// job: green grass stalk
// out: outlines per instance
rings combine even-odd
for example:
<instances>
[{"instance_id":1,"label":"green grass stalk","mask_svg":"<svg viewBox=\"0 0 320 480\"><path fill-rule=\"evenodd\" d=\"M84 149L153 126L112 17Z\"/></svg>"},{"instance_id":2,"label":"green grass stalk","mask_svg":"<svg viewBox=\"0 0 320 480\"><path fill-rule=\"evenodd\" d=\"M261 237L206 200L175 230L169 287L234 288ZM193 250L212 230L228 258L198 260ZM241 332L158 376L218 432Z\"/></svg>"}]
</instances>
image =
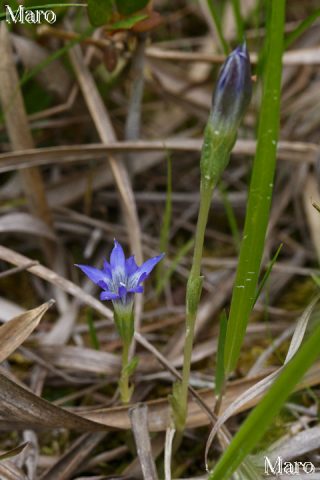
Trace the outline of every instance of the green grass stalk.
<instances>
[{"instance_id":1,"label":"green grass stalk","mask_svg":"<svg viewBox=\"0 0 320 480\"><path fill-rule=\"evenodd\" d=\"M298 25L295 29L286 36L285 41L285 48L287 48L305 32L318 18L320 15L320 9L317 9L316 11L311 14Z\"/></svg>"},{"instance_id":2,"label":"green grass stalk","mask_svg":"<svg viewBox=\"0 0 320 480\"><path fill-rule=\"evenodd\" d=\"M229 51L229 47L227 42L224 37L223 33L220 19L219 14L214 3L214 0L207 0L207 4L213 20L219 40L222 48L225 55L228 55Z\"/></svg>"},{"instance_id":3,"label":"green grass stalk","mask_svg":"<svg viewBox=\"0 0 320 480\"><path fill-rule=\"evenodd\" d=\"M205 233L213 192L230 160L230 155L236 139L239 125L250 102L252 89L251 78L251 71L249 57L245 44L241 44L227 58L219 76L213 99L212 107L205 131L200 163L201 178L200 183L200 203L195 238L194 253L186 291L186 331L182 377L182 381L176 383L173 387L173 393L170 399L173 411L176 429L180 438L186 422L188 389L195 324L202 288L203 278L201 274L201 263Z\"/></svg>"},{"instance_id":4,"label":"green grass stalk","mask_svg":"<svg viewBox=\"0 0 320 480\"><path fill-rule=\"evenodd\" d=\"M236 250L239 252L240 248L241 241L236 216L234 210L230 201L229 202L228 193L225 186L222 180L219 184L219 190L224 207L231 232Z\"/></svg>"},{"instance_id":5,"label":"green grass stalk","mask_svg":"<svg viewBox=\"0 0 320 480\"><path fill-rule=\"evenodd\" d=\"M274 256L271 260L268 265L265 273L259 286L253 303L252 308L254 307L257 301L269 278L273 268L277 260L283 245L284 244L280 244Z\"/></svg>"},{"instance_id":6,"label":"green grass stalk","mask_svg":"<svg viewBox=\"0 0 320 480\"><path fill-rule=\"evenodd\" d=\"M186 297L187 301L186 310L186 332L184 352L184 358L181 387L179 398L180 402L179 408L180 414L180 421L176 422L176 426L181 432L184 428L187 412L187 407L188 389L191 365L191 360L193 344L195 324L198 306L202 289L202 285L203 277L200 275L204 238L207 222L213 191L213 187L201 184L201 196L195 241L193 260L191 269L187 285Z\"/></svg>"},{"instance_id":7,"label":"green grass stalk","mask_svg":"<svg viewBox=\"0 0 320 480\"><path fill-rule=\"evenodd\" d=\"M129 356L130 344L127 342L123 342L122 351L122 366L121 373L119 381L119 387L121 399L123 404L126 404L130 402L131 394L132 393L129 384L129 374L128 370L129 360Z\"/></svg>"},{"instance_id":8,"label":"green grass stalk","mask_svg":"<svg viewBox=\"0 0 320 480\"><path fill-rule=\"evenodd\" d=\"M100 345L96 329L93 318L93 311L90 307L87 311L86 319L87 321L89 332L90 339L92 347L97 350L100 350Z\"/></svg>"},{"instance_id":9,"label":"green grass stalk","mask_svg":"<svg viewBox=\"0 0 320 480\"><path fill-rule=\"evenodd\" d=\"M256 446L266 431L292 391L297 384L319 356L320 328L319 324L314 331L309 337L296 354L283 370L262 400L249 415L238 431L228 447L209 476L209 480L227 480L246 457Z\"/></svg>"},{"instance_id":10,"label":"green grass stalk","mask_svg":"<svg viewBox=\"0 0 320 480\"><path fill-rule=\"evenodd\" d=\"M234 288L232 298L227 330L225 350L225 362L226 374L230 373L236 366L239 356L252 306L254 301L264 246L265 237L268 224L276 162L276 151L279 132L280 98L285 15L285 0L269 0L270 13L267 28L267 56L264 71L263 92L258 134L257 148L252 173L245 224Z\"/></svg>"},{"instance_id":11,"label":"green grass stalk","mask_svg":"<svg viewBox=\"0 0 320 480\"><path fill-rule=\"evenodd\" d=\"M172 260L170 266L165 269L160 279L159 283L157 283L156 294L159 295L161 294L165 287L169 282L172 276L176 271L177 268L181 261L187 254L190 251L194 244L194 239L192 238L180 248L175 256ZM162 251L164 250L159 250Z\"/></svg>"},{"instance_id":12,"label":"green grass stalk","mask_svg":"<svg viewBox=\"0 0 320 480\"><path fill-rule=\"evenodd\" d=\"M240 0L231 0L235 20L237 28L237 33L238 41L240 44L243 40L244 32L244 28L243 21L241 13Z\"/></svg>"},{"instance_id":13,"label":"green grass stalk","mask_svg":"<svg viewBox=\"0 0 320 480\"><path fill-rule=\"evenodd\" d=\"M165 209L162 222L160 234L159 251L162 252L168 253L168 249L170 232L170 228L172 216L172 162L170 154L168 152L167 157L167 179L166 198ZM167 270L161 261L157 267L156 286L156 291L158 295L161 292L163 283L162 281L166 271Z\"/></svg>"}]
</instances>

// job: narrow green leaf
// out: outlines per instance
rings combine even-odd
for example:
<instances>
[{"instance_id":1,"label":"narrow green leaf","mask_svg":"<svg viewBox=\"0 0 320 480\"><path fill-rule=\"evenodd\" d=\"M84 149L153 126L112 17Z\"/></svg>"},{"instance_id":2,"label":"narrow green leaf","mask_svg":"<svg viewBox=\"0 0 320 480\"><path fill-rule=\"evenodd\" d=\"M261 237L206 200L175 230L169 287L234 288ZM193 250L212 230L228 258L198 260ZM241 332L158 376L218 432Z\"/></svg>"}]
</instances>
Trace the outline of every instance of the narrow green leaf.
<instances>
[{"instance_id":1,"label":"narrow green leaf","mask_svg":"<svg viewBox=\"0 0 320 480\"><path fill-rule=\"evenodd\" d=\"M224 53L228 56L229 51L229 47L227 42L224 36L221 23L219 12L218 13L215 3L214 5L214 0L207 0L208 7L212 17L217 33L220 42Z\"/></svg>"},{"instance_id":2,"label":"narrow green leaf","mask_svg":"<svg viewBox=\"0 0 320 480\"><path fill-rule=\"evenodd\" d=\"M236 215L235 214L232 206L229 200L225 185L222 181L219 184L219 189L224 206L227 217L227 218L229 225L233 238L234 243L237 250L238 251L239 251L241 242L240 239L240 235L237 223Z\"/></svg>"},{"instance_id":3,"label":"narrow green leaf","mask_svg":"<svg viewBox=\"0 0 320 480\"><path fill-rule=\"evenodd\" d=\"M130 15L146 7L149 2L149 0L115 0L116 5L118 12L122 15Z\"/></svg>"},{"instance_id":4,"label":"narrow green leaf","mask_svg":"<svg viewBox=\"0 0 320 480\"><path fill-rule=\"evenodd\" d=\"M314 274L311 274L311 277L317 286L319 289L320 287L320 277Z\"/></svg>"},{"instance_id":5,"label":"narrow green leaf","mask_svg":"<svg viewBox=\"0 0 320 480\"><path fill-rule=\"evenodd\" d=\"M86 318L89 330L89 334L91 342L92 345L94 349L99 350L100 350L100 345L93 319L93 311L91 307L89 307L87 311L87 313Z\"/></svg>"},{"instance_id":6,"label":"narrow green leaf","mask_svg":"<svg viewBox=\"0 0 320 480\"><path fill-rule=\"evenodd\" d=\"M114 4L113 0L88 0L88 15L90 21L93 26L101 26L107 24L111 19L113 12L113 4Z\"/></svg>"},{"instance_id":7,"label":"narrow green leaf","mask_svg":"<svg viewBox=\"0 0 320 480\"><path fill-rule=\"evenodd\" d=\"M270 275L274 265L276 262L283 246L283 244L280 244L274 256L269 263L267 269L259 286L254 300L252 308L253 308L261 293Z\"/></svg>"},{"instance_id":8,"label":"narrow green leaf","mask_svg":"<svg viewBox=\"0 0 320 480\"><path fill-rule=\"evenodd\" d=\"M319 205L315 202L313 202L312 205L320 214L320 205Z\"/></svg>"},{"instance_id":9,"label":"narrow green leaf","mask_svg":"<svg viewBox=\"0 0 320 480\"><path fill-rule=\"evenodd\" d=\"M166 202L162 222L160 233L159 251L168 254L168 248L170 231L170 227L172 216L172 163L170 154L168 152L167 157L167 175L166 198ZM163 285L163 276L165 272L164 264L161 261L157 269L157 284L156 291L160 293L161 289L161 285Z\"/></svg>"},{"instance_id":10,"label":"narrow green leaf","mask_svg":"<svg viewBox=\"0 0 320 480\"><path fill-rule=\"evenodd\" d=\"M320 9L317 9L316 11L311 14L305 19L291 32L286 36L285 41L285 48L289 47L292 43L308 29L310 25L315 22L320 15Z\"/></svg>"},{"instance_id":11,"label":"narrow green leaf","mask_svg":"<svg viewBox=\"0 0 320 480\"><path fill-rule=\"evenodd\" d=\"M148 15L144 14L138 14L120 20L105 27L109 30L128 30L141 21L146 19L147 17L148 19Z\"/></svg>"},{"instance_id":12,"label":"narrow green leaf","mask_svg":"<svg viewBox=\"0 0 320 480\"><path fill-rule=\"evenodd\" d=\"M244 28L240 4L240 0L232 0L232 5L236 24L237 28L237 33L238 41L240 44L243 40L244 34Z\"/></svg>"},{"instance_id":13,"label":"narrow green leaf","mask_svg":"<svg viewBox=\"0 0 320 480\"><path fill-rule=\"evenodd\" d=\"M32 69L24 73L20 82L20 87L21 87L53 61L59 58L66 53L75 45L79 43L86 38L90 36L94 32L94 28L90 26L86 31L82 33L76 38L67 43L63 47L56 51L55 51L42 61L38 64Z\"/></svg>"},{"instance_id":14,"label":"narrow green leaf","mask_svg":"<svg viewBox=\"0 0 320 480\"><path fill-rule=\"evenodd\" d=\"M157 286L157 290L156 291L157 295L159 295L167 283L181 261L182 258L190 251L194 244L194 239L190 239L188 242L181 247L177 254L172 261L170 267L166 269L162 276L161 280Z\"/></svg>"},{"instance_id":15,"label":"narrow green leaf","mask_svg":"<svg viewBox=\"0 0 320 480\"><path fill-rule=\"evenodd\" d=\"M16 456L19 454L26 448L30 445L29 442L25 442L17 447L10 450L0 455L0 462Z\"/></svg>"},{"instance_id":16,"label":"narrow green leaf","mask_svg":"<svg viewBox=\"0 0 320 480\"><path fill-rule=\"evenodd\" d=\"M225 363L226 373L230 373L236 367L256 292L270 210L276 161L276 153L279 134L279 120L283 47L285 12L285 0L272 0L267 3L271 13L268 17L267 32L267 57L264 67L263 90L260 114L256 155L254 161L249 193L245 224L234 288L233 290L228 324L225 351Z\"/></svg>"},{"instance_id":17,"label":"narrow green leaf","mask_svg":"<svg viewBox=\"0 0 320 480\"><path fill-rule=\"evenodd\" d=\"M263 436L277 414L296 385L320 355L319 345L320 341L320 325L318 325L314 331L309 337L296 354L283 370L268 392L257 406L249 415L238 431L228 447L209 476L209 480L214 480L229 479L232 474L246 457L255 447Z\"/></svg>"},{"instance_id":18,"label":"narrow green leaf","mask_svg":"<svg viewBox=\"0 0 320 480\"><path fill-rule=\"evenodd\" d=\"M225 379L224 356L224 351L226 334L227 326L227 315L224 309L220 317L220 328L218 341L217 358L216 370L215 383L215 392L217 396L221 395Z\"/></svg>"},{"instance_id":19,"label":"narrow green leaf","mask_svg":"<svg viewBox=\"0 0 320 480\"><path fill-rule=\"evenodd\" d=\"M127 364L124 370L125 373L129 376L130 376L133 374L137 367L139 362L139 358L137 357L133 357L131 361Z\"/></svg>"}]
</instances>

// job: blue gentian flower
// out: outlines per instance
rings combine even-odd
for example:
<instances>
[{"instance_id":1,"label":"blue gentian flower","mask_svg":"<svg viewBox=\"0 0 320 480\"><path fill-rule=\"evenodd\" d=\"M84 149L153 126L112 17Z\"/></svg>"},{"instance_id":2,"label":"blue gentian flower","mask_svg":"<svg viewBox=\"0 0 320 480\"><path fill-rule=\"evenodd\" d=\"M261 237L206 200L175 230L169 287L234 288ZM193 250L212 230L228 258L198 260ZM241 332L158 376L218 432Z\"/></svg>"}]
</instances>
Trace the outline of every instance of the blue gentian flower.
<instances>
[{"instance_id":1,"label":"blue gentian flower","mask_svg":"<svg viewBox=\"0 0 320 480\"><path fill-rule=\"evenodd\" d=\"M216 87L212 101L212 106L211 119L214 129L220 130L236 130L250 102L252 91L251 69L248 51L245 42L236 48L226 59L220 71Z\"/></svg>"},{"instance_id":2,"label":"blue gentian flower","mask_svg":"<svg viewBox=\"0 0 320 480\"><path fill-rule=\"evenodd\" d=\"M112 301L115 307L132 307L135 293L143 293L143 288L142 283L146 280L149 275L158 262L163 258L164 253L149 259L140 266L137 265L133 255L126 260L123 249L119 242L114 239L114 247L110 256L110 263L104 260L103 269L99 269L89 266L76 264L89 278L103 290L99 296L102 301L108 300Z\"/></svg>"},{"instance_id":3,"label":"blue gentian flower","mask_svg":"<svg viewBox=\"0 0 320 480\"><path fill-rule=\"evenodd\" d=\"M212 106L210 116L206 126L200 164L201 172L201 182L213 189L217 183L222 173L225 169L229 161L231 152L236 140L239 125L250 102L252 91L251 69L249 56L245 42L234 50L226 59L220 71L212 102Z\"/></svg>"}]
</instances>

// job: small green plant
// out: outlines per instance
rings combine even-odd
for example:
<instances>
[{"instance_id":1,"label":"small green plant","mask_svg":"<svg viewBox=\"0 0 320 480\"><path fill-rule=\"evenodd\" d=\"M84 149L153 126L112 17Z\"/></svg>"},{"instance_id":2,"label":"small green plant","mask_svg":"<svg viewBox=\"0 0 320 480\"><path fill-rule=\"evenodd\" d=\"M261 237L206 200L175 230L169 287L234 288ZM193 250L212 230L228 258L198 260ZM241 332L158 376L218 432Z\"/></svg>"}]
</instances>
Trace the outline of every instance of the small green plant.
<instances>
[{"instance_id":1,"label":"small green plant","mask_svg":"<svg viewBox=\"0 0 320 480\"><path fill-rule=\"evenodd\" d=\"M153 269L163 257L163 254L152 258L148 260L138 267L133 256L126 259L121 245L115 240L113 249L110 256L110 263L105 260L102 270L86 265L76 265L96 284L102 289L100 296L101 301L112 301L114 309L114 318L115 324L122 341L123 346L122 353L122 368L119 383L120 394L123 403L129 403L134 388L129 385L129 377L134 371L137 365L137 358L129 359L130 348L134 333L134 317L133 312L134 298L135 294L144 292L142 284L147 278Z\"/></svg>"},{"instance_id":2,"label":"small green plant","mask_svg":"<svg viewBox=\"0 0 320 480\"><path fill-rule=\"evenodd\" d=\"M238 127L251 99L252 86L250 62L246 46L242 44L233 51L227 58L221 70L213 99L212 110L205 131L200 166L201 175L200 186L200 204L195 239L194 251L192 265L187 284L186 299L186 338L185 342L182 381L175 384L171 398L171 402L176 428L181 433L184 429L187 413L187 400L195 324L202 288L201 263L206 226L213 193L222 173L227 166L230 158L230 154L236 140Z\"/></svg>"}]
</instances>

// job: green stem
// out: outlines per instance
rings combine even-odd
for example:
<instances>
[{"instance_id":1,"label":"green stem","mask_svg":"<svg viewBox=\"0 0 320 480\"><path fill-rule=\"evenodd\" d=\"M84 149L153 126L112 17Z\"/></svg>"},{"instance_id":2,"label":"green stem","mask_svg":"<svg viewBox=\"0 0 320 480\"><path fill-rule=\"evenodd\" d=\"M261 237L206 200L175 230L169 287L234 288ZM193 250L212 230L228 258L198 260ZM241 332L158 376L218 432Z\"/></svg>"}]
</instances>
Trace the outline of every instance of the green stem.
<instances>
[{"instance_id":1,"label":"green stem","mask_svg":"<svg viewBox=\"0 0 320 480\"><path fill-rule=\"evenodd\" d=\"M221 46L226 56L227 54L228 56L229 50L228 44L226 41L223 34L220 18L218 13L214 4L214 0L207 0L208 7L210 11L212 18L216 28L217 35L221 44Z\"/></svg>"},{"instance_id":2,"label":"green stem","mask_svg":"<svg viewBox=\"0 0 320 480\"><path fill-rule=\"evenodd\" d=\"M237 28L237 33L238 41L240 44L243 40L244 30L243 21L241 13L240 3L239 0L232 0L232 5L236 24Z\"/></svg>"},{"instance_id":3,"label":"green stem","mask_svg":"<svg viewBox=\"0 0 320 480\"><path fill-rule=\"evenodd\" d=\"M187 415L187 403L192 351L196 318L202 289L201 265L205 233L213 191L217 184L230 159L230 154L236 139L238 126L249 100L251 87L249 76L249 61L247 57L244 65L237 73L244 82L246 88L237 90L238 100L234 108L230 108L225 111L224 106L229 102L229 95L234 93L236 86L233 82L233 75L227 66L228 78L224 88L219 90L219 94L214 96L213 107L205 131L200 163L201 178L200 187L200 204L195 239L195 244L192 265L187 284L186 299L186 332L182 380L173 386L173 393L170 399L174 416L175 425L180 437L184 429Z\"/></svg>"},{"instance_id":4,"label":"green stem","mask_svg":"<svg viewBox=\"0 0 320 480\"><path fill-rule=\"evenodd\" d=\"M185 425L187 413L187 407L188 389L191 365L191 360L194 336L195 322L202 288L201 265L205 232L210 208L214 185L209 185L201 181L201 196L197 226L196 231L194 252L192 266L187 284L186 301L186 334L184 352L184 357L180 397L180 422L176 425L178 430L183 431Z\"/></svg>"},{"instance_id":5,"label":"green stem","mask_svg":"<svg viewBox=\"0 0 320 480\"><path fill-rule=\"evenodd\" d=\"M191 365L191 360L196 318L202 289L201 265L205 232L214 189L229 161L230 157L230 152L234 143L236 134L233 130L226 133L222 133L213 129L210 118L205 130L203 147L201 157L200 167L201 171L200 194L200 202L198 218L196 230L194 252L192 264L187 284L186 295L186 332L182 378L181 382L175 384L173 388L173 394L171 398L171 403L174 415L175 424L179 438L182 438L182 433L186 424L187 410L188 390Z\"/></svg>"},{"instance_id":6,"label":"green stem","mask_svg":"<svg viewBox=\"0 0 320 480\"><path fill-rule=\"evenodd\" d=\"M279 120L283 45L285 14L285 0L269 0L268 5L271 10L268 23L267 50L267 57L265 67L265 76L258 134L257 148L253 168L244 231L235 283L233 291L229 318L228 323L225 350L225 365L226 373L230 373L236 367L256 291L269 216L271 202L276 161L276 153L279 130Z\"/></svg>"},{"instance_id":7,"label":"green stem","mask_svg":"<svg viewBox=\"0 0 320 480\"><path fill-rule=\"evenodd\" d=\"M116 305L114 311L114 318L117 329L122 341L122 367L119 382L119 387L122 403L126 404L129 403L132 395L133 389L129 384L129 378L135 368L135 363L133 358L130 362L129 359L130 348L134 333L134 327L133 306L124 306Z\"/></svg>"},{"instance_id":8,"label":"green stem","mask_svg":"<svg viewBox=\"0 0 320 480\"><path fill-rule=\"evenodd\" d=\"M195 240L193 259L192 266L190 273L190 277L199 277L201 270L201 265L203 250L204 239L207 222L212 199L213 192L215 185L210 185L206 182L202 180L200 187L200 197L201 197L197 224Z\"/></svg>"},{"instance_id":9,"label":"green stem","mask_svg":"<svg viewBox=\"0 0 320 480\"><path fill-rule=\"evenodd\" d=\"M122 368L119 383L120 394L122 403L126 404L130 402L131 394L131 390L129 386L129 375L128 371L129 357L130 344L128 342L124 342L123 344L122 355Z\"/></svg>"}]
</instances>

